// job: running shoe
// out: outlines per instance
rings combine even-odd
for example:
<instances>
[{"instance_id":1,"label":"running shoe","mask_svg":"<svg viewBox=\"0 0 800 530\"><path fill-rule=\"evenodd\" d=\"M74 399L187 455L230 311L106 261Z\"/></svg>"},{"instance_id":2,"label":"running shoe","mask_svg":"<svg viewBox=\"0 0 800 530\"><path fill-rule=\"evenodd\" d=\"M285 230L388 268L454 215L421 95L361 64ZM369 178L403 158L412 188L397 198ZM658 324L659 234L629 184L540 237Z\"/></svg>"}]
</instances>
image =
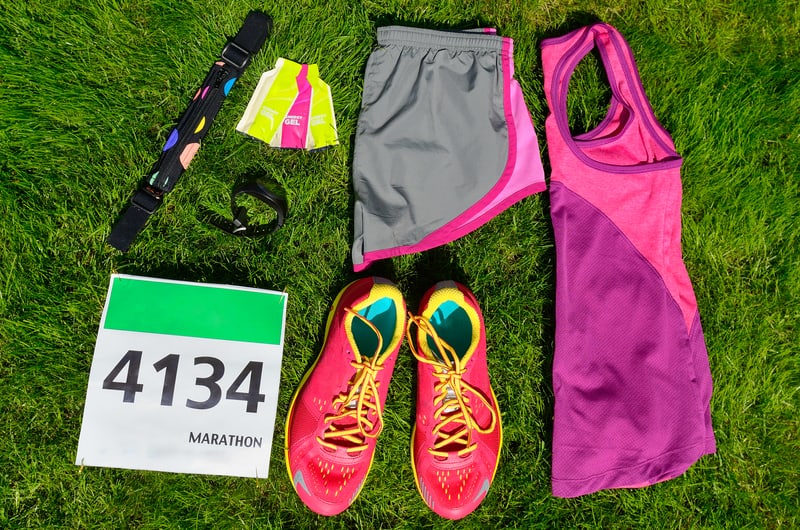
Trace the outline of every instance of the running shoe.
<instances>
[{"instance_id":1,"label":"running shoe","mask_svg":"<svg viewBox=\"0 0 800 530\"><path fill-rule=\"evenodd\" d=\"M439 282L424 295L419 316L411 316L407 329L410 346L418 362L418 380L415 427L412 437L412 462L417 488L429 508L441 516L450 519L460 519L473 512L486 496L497 469L502 441L501 420L496 398L491 388L486 357L486 335L482 313L472 292L457 282ZM416 325L416 338L412 333L412 325Z\"/></svg>"},{"instance_id":2,"label":"running shoe","mask_svg":"<svg viewBox=\"0 0 800 530\"><path fill-rule=\"evenodd\" d=\"M312 511L325 516L337 515L350 506L360 492L372 463L377 438L383 428L382 413L397 354L401 345L406 321L406 308L402 295L395 285L384 279L371 277L358 280L345 287L336 298L328 317L325 342L314 365L305 376L293 399L286 422L285 453L288 472L294 488L301 499Z\"/></svg>"}]
</instances>

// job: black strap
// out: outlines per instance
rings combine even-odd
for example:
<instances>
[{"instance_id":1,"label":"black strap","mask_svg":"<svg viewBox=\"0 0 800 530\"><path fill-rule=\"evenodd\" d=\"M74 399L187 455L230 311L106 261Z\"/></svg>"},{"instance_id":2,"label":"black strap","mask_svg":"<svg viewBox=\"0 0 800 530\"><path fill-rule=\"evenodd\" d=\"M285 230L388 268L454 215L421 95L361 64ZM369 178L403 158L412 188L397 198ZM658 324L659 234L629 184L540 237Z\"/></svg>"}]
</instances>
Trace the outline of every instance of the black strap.
<instances>
[{"instance_id":1,"label":"black strap","mask_svg":"<svg viewBox=\"0 0 800 530\"><path fill-rule=\"evenodd\" d=\"M149 218L162 204L164 195L172 190L199 148L201 140L205 137L226 96L247 67L251 59L262 47L272 28L272 19L267 15L258 11L250 11L237 35L228 41L189 105L170 134L159 158L134 194L130 204L116 223L107 239L109 244L123 252L128 249Z\"/></svg>"},{"instance_id":2,"label":"black strap","mask_svg":"<svg viewBox=\"0 0 800 530\"><path fill-rule=\"evenodd\" d=\"M256 237L270 234L282 226L288 213L288 208L285 193L280 183L270 178L256 178L240 185L233 190L231 201L231 209L233 216L233 220L224 219L210 211L206 214L207 221L229 234L242 237ZM237 198L242 195L249 195L261 201L274 211L276 216L274 220L268 224L262 225L251 225L246 207L237 205Z\"/></svg>"}]
</instances>

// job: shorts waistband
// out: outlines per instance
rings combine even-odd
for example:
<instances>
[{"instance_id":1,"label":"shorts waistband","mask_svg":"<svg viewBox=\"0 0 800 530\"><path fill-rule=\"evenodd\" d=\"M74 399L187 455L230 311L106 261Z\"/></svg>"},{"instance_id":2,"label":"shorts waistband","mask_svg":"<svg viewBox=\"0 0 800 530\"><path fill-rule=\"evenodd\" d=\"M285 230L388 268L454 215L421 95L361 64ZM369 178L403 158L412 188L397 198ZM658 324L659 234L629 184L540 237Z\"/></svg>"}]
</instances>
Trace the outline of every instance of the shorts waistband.
<instances>
[{"instance_id":1,"label":"shorts waistband","mask_svg":"<svg viewBox=\"0 0 800 530\"><path fill-rule=\"evenodd\" d=\"M481 30L465 31L448 31L399 26L385 26L377 28L377 40L379 45L398 45L427 48L433 48L456 49L474 51L490 51L501 52L505 38L492 33L485 33Z\"/></svg>"}]
</instances>

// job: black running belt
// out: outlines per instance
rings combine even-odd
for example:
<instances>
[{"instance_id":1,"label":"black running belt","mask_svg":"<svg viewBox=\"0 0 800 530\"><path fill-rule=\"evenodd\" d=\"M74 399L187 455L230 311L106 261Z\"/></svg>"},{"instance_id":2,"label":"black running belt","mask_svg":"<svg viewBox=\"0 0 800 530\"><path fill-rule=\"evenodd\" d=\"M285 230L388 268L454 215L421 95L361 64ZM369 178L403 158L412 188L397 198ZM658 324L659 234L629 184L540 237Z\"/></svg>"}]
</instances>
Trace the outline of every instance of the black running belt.
<instances>
[{"instance_id":1,"label":"black running belt","mask_svg":"<svg viewBox=\"0 0 800 530\"><path fill-rule=\"evenodd\" d=\"M272 28L272 19L266 14L252 10L247 16L237 35L226 43L218 60L214 63L193 99L170 134L157 161L133 196L130 204L116 223L107 239L109 244L123 252L128 249L149 218L161 206L165 194L172 190L199 148L201 139L206 135L224 100L255 54L260 50Z\"/></svg>"}]
</instances>

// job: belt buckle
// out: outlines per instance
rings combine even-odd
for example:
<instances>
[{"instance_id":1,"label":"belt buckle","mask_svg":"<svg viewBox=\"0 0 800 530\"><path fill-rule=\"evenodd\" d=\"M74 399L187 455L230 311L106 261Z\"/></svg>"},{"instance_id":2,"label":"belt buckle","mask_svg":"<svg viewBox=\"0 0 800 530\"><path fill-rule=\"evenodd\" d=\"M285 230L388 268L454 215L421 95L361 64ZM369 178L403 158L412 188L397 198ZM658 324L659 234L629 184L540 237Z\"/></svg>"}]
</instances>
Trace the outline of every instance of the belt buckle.
<instances>
[{"instance_id":1,"label":"belt buckle","mask_svg":"<svg viewBox=\"0 0 800 530\"><path fill-rule=\"evenodd\" d=\"M149 186L145 186L137 190L133 197L130 199L132 204L149 215L151 215L160 207L163 197L163 193Z\"/></svg>"},{"instance_id":2,"label":"belt buckle","mask_svg":"<svg viewBox=\"0 0 800 530\"><path fill-rule=\"evenodd\" d=\"M233 41L229 41L224 47L221 54L221 58L227 63L231 64L235 68L242 71L247 65L250 59L250 52L249 52L237 44ZM242 61L238 61L234 58L229 57L228 55L230 51L235 51L235 52L243 55Z\"/></svg>"}]
</instances>

